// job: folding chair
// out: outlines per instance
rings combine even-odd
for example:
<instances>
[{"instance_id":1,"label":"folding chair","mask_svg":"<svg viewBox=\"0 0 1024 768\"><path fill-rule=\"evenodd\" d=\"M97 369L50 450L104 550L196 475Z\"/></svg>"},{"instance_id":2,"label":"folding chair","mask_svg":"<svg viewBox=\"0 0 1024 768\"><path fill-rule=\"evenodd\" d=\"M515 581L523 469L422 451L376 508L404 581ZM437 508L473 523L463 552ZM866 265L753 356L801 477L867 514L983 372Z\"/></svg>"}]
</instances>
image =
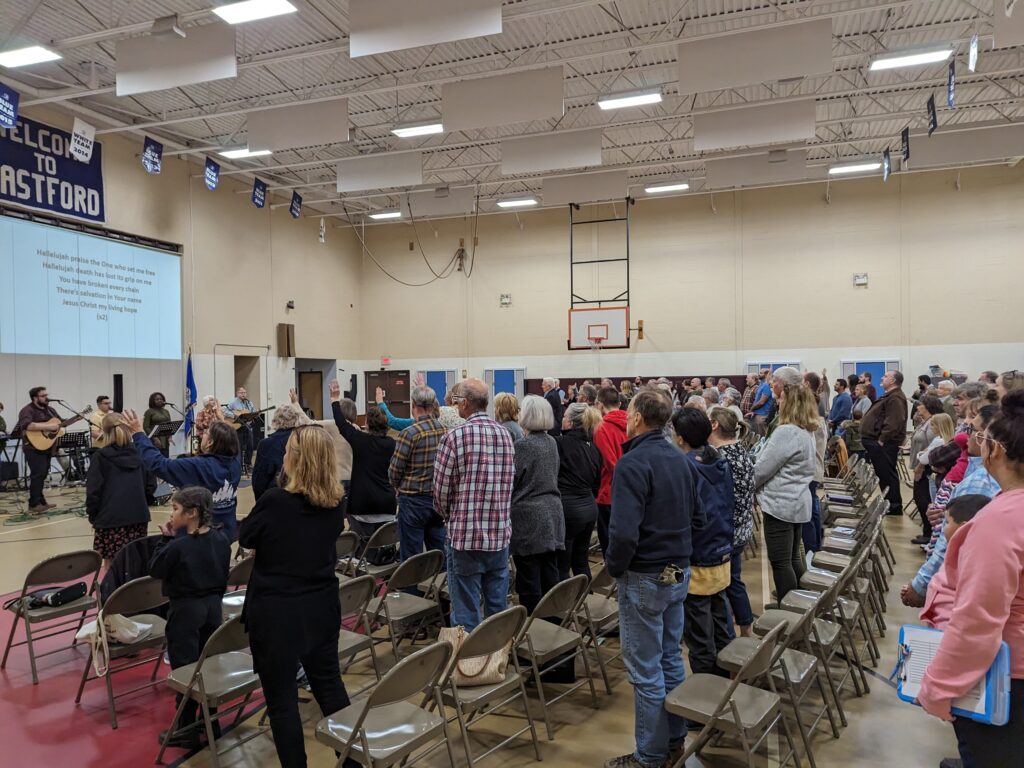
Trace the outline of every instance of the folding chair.
<instances>
[{"instance_id":1,"label":"folding chair","mask_svg":"<svg viewBox=\"0 0 1024 768\"><path fill-rule=\"evenodd\" d=\"M606 567L602 566L594 576L590 584L590 591L581 603L577 613L588 648L592 648L608 695L612 693L606 666L606 661L602 655L600 648L601 641L619 630L618 603L615 597L618 582L608 574ZM621 651L611 656L607 661L611 661L621 656Z\"/></svg>"},{"instance_id":2,"label":"folding chair","mask_svg":"<svg viewBox=\"0 0 1024 768\"><path fill-rule=\"evenodd\" d=\"M96 551L84 550L64 554L49 558L35 565L26 576L19 598L7 608L14 613L14 617L0 668L5 669L11 647L27 644L33 683L38 684L36 659L66 650L78 642L73 640L71 645L39 654L35 652L34 642L71 631L77 633L84 623L87 612L97 606L96 591L97 581L102 559ZM62 606L34 608L25 608L26 595L34 589L69 582L75 580L87 580L87 592L85 596ZM13 640L19 620L24 620L26 640L14 643ZM33 637L32 624L47 623L39 631L46 633ZM79 613L78 620L72 619L50 623Z\"/></svg>"},{"instance_id":3,"label":"folding chair","mask_svg":"<svg viewBox=\"0 0 1024 768\"><path fill-rule=\"evenodd\" d=\"M358 549L359 541L359 536L353 531L344 531L340 535L336 542L336 555L337 559L336 570L339 580L343 580L347 578L353 578L350 570L353 558Z\"/></svg>"},{"instance_id":4,"label":"folding chair","mask_svg":"<svg viewBox=\"0 0 1024 768\"><path fill-rule=\"evenodd\" d=\"M348 756L369 768L382 768L401 763L415 762L431 753L443 743L447 750L450 764L454 768L455 760L438 687L438 682L451 658L452 648L448 642L439 642L428 646L405 658L389 671L365 698L322 719L315 728L315 740L340 753L335 767L340 768ZM423 697L419 705L405 700L421 693ZM427 710L426 705L432 700L440 714ZM415 758L413 753L425 747Z\"/></svg>"},{"instance_id":5,"label":"folding chair","mask_svg":"<svg viewBox=\"0 0 1024 768\"><path fill-rule=\"evenodd\" d=\"M497 683L479 686L458 686L454 676L460 662L502 651L508 653L527 621L527 610L521 606L513 606L486 619L465 638L459 651L453 658L439 684L443 702L454 709L461 730L468 765L473 768L476 760L483 759L525 733L530 733L538 762L541 758L534 720L530 712L522 672L515 654L511 654L510 665L503 680ZM522 700L528 724L476 758L472 755L469 725L478 723L485 717L512 703L518 699Z\"/></svg>"},{"instance_id":6,"label":"folding chair","mask_svg":"<svg viewBox=\"0 0 1024 768\"><path fill-rule=\"evenodd\" d=\"M229 571L227 586L229 590L222 599L222 615L224 621L241 616L246 595L246 588L250 579L254 564L255 557L251 555L235 563Z\"/></svg>"},{"instance_id":7,"label":"folding chair","mask_svg":"<svg viewBox=\"0 0 1024 768\"><path fill-rule=\"evenodd\" d=\"M548 711L549 707L588 683L594 709L599 707L584 639L577 622L577 610L585 595L588 581L586 575L580 574L557 584L540 599L517 641L517 651L523 653L530 663L544 717L548 739L553 740L554 734ZM577 656L582 658L586 672L586 680L575 683L570 688L549 701L545 698L542 674L562 663L573 663ZM556 619L558 624L544 619Z\"/></svg>"},{"instance_id":8,"label":"folding chair","mask_svg":"<svg viewBox=\"0 0 1024 768\"><path fill-rule=\"evenodd\" d=\"M375 641L371 634L371 628L366 614L367 608L376 588L376 580L371 576L366 575L341 582L339 590L339 598L342 620L338 646L339 659L343 661L342 673L355 661L356 655L365 650L369 651L376 681L380 680L378 660L375 651ZM362 633L344 628L347 620L354 629L361 629ZM365 691L375 683L371 684L352 694L354 696Z\"/></svg>"},{"instance_id":9,"label":"folding chair","mask_svg":"<svg viewBox=\"0 0 1024 768\"><path fill-rule=\"evenodd\" d=\"M400 535L397 521L392 521L382 525L370 536L358 560L353 555L349 557L348 563L350 567L345 572L351 575L370 575L379 580L387 580L395 571L399 565L398 561L378 565L368 562L368 553L390 546L398 546L400 539ZM355 558L355 566L351 565Z\"/></svg>"},{"instance_id":10,"label":"folding chair","mask_svg":"<svg viewBox=\"0 0 1024 768\"><path fill-rule=\"evenodd\" d=\"M785 627L780 624L758 641L754 650L732 680L712 674L703 673L691 675L665 697L665 709L672 714L704 725L694 740L688 740L685 750L673 764L673 768L682 768L688 758L700 752L711 739L720 735L736 735L740 740L749 768L756 766L754 755L777 725L781 725L789 750L785 757L780 757L779 765L791 761L796 767L800 765L798 754L786 721L782 714L781 697L775 692L771 664ZM766 691L748 684L763 677L771 689Z\"/></svg>"},{"instance_id":11,"label":"folding chair","mask_svg":"<svg viewBox=\"0 0 1024 768\"><path fill-rule=\"evenodd\" d=\"M97 625L102 624L107 616L120 615L130 618L137 623L151 625L150 633L134 642L125 644L110 642L107 647L108 669L104 676L105 681L110 719L112 730L118 727L114 700L154 685L166 644L165 629L167 620L150 612L166 604L168 600L162 593L162 581L146 576L128 582L117 588L110 596L97 614ZM112 678L114 674L149 663L155 661L149 683L115 695L113 691ZM99 677L88 675L95 654L91 648L74 702L79 705L86 682ZM156 649L155 654L140 658L141 651ZM132 660L115 666L113 661L127 658Z\"/></svg>"},{"instance_id":12,"label":"folding chair","mask_svg":"<svg viewBox=\"0 0 1024 768\"><path fill-rule=\"evenodd\" d=\"M413 556L398 565L388 581L386 593L370 601L367 610L372 626L386 625L396 658L399 658L398 641L408 630L408 625L416 623L412 634L414 643L418 632L434 615L443 627L444 618L439 601L401 591L417 587L420 582L432 580L440 571L444 563L444 553L438 550L431 550Z\"/></svg>"},{"instance_id":13,"label":"folding chair","mask_svg":"<svg viewBox=\"0 0 1024 768\"><path fill-rule=\"evenodd\" d=\"M219 767L219 756L225 753L218 750L213 720L218 720L234 712L236 716L232 725L239 723L252 696L261 686L258 675L254 672L252 656L245 651L249 646L247 633L238 618L231 618L220 626L208 640L198 661L172 670L167 679L168 686L182 697L163 740L155 762L160 765L169 740L175 732L184 708L190 699L200 704L201 718L185 729L205 727L211 761L214 768ZM261 729L232 744L231 749L267 732ZM225 709L221 705L240 698L241 701Z\"/></svg>"}]
</instances>

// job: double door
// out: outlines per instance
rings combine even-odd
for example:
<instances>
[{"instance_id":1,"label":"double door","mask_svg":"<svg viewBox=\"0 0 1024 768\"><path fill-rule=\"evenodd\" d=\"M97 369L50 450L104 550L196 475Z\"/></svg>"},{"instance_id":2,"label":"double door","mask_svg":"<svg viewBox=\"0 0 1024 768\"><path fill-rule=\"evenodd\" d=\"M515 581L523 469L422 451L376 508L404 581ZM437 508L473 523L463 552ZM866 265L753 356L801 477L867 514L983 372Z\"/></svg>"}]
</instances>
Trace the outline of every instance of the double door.
<instances>
[{"instance_id":1,"label":"double door","mask_svg":"<svg viewBox=\"0 0 1024 768\"><path fill-rule=\"evenodd\" d=\"M407 418L411 417L410 404L410 379L408 370L396 371L381 371L365 372L365 404L367 408L375 404L375 392L378 387L384 391L384 401L393 415L400 418Z\"/></svg>"}]
</instances>

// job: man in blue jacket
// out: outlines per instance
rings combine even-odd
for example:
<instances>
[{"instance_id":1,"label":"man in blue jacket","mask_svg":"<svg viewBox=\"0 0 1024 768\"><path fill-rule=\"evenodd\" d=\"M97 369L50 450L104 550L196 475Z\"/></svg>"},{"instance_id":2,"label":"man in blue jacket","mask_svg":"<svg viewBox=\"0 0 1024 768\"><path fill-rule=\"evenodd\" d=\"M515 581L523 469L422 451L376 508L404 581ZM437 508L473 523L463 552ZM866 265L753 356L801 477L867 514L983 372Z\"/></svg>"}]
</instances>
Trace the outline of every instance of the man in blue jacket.
<instances>
[{"instance_id":1,"label":"man in blue jacket","mask_svg":"<svg viewBox=\"0 0 1024 768\"><path fill-rule=\"evenodd\" d=\"M681 650L684 619L684 605L690 577L691 525L694 515L699 514L695 478L689 462L681 452L662 437L662 430L672 414L672 402L658 391L643 390L631 400L627 418L627 438L613 478L606 565L610 574L618 580L619 617L622 653L635 694L635 752L607 760L604 768L661 768L671 752L681 749L686 733L683 719L667 713L663 706L666 694L684 681L685 673Z\"/></svg>"},{"instance_id":2,"label":"man in blue jacket","mask_svg":"<svg viewBox=\"0 0 1024 768\"><path fill-rule=\"evenodd\" d=\"M832 404L828 417L828 423L834 434L841 437L843 432L839 425L851 418L852 410L852 399L848 389L848 385L846 380L841 377L836 380L834 388L837 395Z\"/></svg>"}]
</instances>

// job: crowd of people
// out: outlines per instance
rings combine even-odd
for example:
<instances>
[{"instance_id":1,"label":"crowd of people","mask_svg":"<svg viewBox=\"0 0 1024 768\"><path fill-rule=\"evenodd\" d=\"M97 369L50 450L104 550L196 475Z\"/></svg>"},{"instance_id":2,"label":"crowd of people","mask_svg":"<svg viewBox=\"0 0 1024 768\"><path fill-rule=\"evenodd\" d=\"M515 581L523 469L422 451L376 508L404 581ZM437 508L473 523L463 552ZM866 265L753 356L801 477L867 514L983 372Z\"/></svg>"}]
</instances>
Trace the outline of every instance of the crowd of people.
<instances>
[{"instance_id":1,"label":"crowd of people","mask_svg":"<svg viewBox=\"0 0 1024 768\"><path fill-rule=\"evenodd\" d=\"M968 689L990 663L1001 640L1010 643L1014 668L1012 722L999 730L959 718L954 724L964 766L998 766L1024 735L1024 425L1024 374L1014 372L953 386L922 377L909 402L900 371L887 371L876 389L869 376L850 382L785 367L749 375L742 393L727 379L690 380L678 388L667 379L584 382L563 392L557 379L544 379L543 396L499 394L490 417L488 385L470 377L446 394L445 404L421 381L411 389L411 419L399 420L381 403L367 408L364 428L336 382L331 382L332 419L315 423L294 402L275 410L272 434L259 447L253 472L255 507L239 526L235 513L241 454L235 431L216 418L206 425L199 456L169 460L147 436L139 415L108 413L101 422L106 444L89 473L89 515L97 527L129 532L105 536L109 548L146 528L145 469L179 488L151 571L168 581L175 638L171 666L195 662L211 629L212 597L226 585L225 545L235 539L256 557L243 613L282 766L305 766L294 674L300 663L322 710L328 714L349 704L335 650L339 627L334 543L346 524L365 542L381 524L398 520L400 560L430 549L445 550L451 623L472 631L483 619L507 608L512 562L517 600L531 612L548 590L571 575L592 575L589 553L595 528L606 571L617 580L623 657L635 694L635 750L605 763L610 768L655 768L677 753L685 737L685 724L663 708L666 694L686 677L681 647L686 644L691 671L727 676L715 658L736 634L750 635L755 612L743 581L742 554L752 536L755 501L761 512L775 604L795 588L823 537L819 488L827 458L859 454L873 465L891 514L903 513L899 466L914 402L909 462L928 560L900 596L946 633L920 696L926 711L950 720L950 701Z\"/></svg>"}]
</instances>

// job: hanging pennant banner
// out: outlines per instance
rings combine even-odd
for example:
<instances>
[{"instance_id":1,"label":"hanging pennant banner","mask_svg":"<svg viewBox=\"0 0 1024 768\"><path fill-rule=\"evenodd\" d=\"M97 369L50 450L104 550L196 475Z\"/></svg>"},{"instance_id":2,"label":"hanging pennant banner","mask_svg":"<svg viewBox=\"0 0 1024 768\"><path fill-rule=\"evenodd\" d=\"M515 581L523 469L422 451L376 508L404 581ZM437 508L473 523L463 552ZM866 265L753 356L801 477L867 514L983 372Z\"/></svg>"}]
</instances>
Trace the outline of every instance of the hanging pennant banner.
<instances>
[{"instance_id":1,"label":"hanging pennant banner","mask_svg":"<svg viewBox=\"0 0 1024 768\"><path fill-rule=\"evenodd\" d=\"M74 121L71 137L70 153L73 158L84 163L88 163L92 156L95 139L95 127L76 117Z\"/></svg>"},{"instance_id":2,"label":"hanging pennant banner","mask_svg":"<svg viewBox=\"0 0 1024 768\"><path fill-rule=\"evenodd\" d=\"M325 243L325 235L326 231L325 224L325 220L321 216L319 224L319 241L321 244Z\"/></svg>"},{"instance_id":3,"label":"hanging pennant banner","mask_svg":"<svg viewBox=\"0 0 1024 768\"><path fill-rule=\"evenodd\" d=\"M0 82L0 127L11 128L15 127L18 112L19 98L19 93Z\"/></svg>"},{"instance_id":4,"label":"hanging pennant banner","mask_svg":"<svg viewBox=\"0 0 1024 768\"><path fill-rule=\"evenodd\" d=\"M973 73L976 69L978 56L978 35L975 33L972 37L970 42L968 64L969 71Z\"/></svg>"},{"instance_id":5,"label":"hanging pennant banner","mask_svg":"<svg viewBox=\"0 0 1024 768\"><path fill-rule=\"evenodd\" d=\"M289 212L292 217L296 219L301 216L302 198L297 192L293 192L289 209Z\"/></svg>"},{"instance_id":6,"label":"hanging pennant banner","mask_svg":"<svg viewBox=\"0 0 1024 768\"><path fill-rule=\"evenodd\" d=\"M948 68L947 91L947 105L950 109L954 108L955 94L955 63L951 61Z\"/></svg>"},{"instance_id":7,"label":"hanging pennant banner","mask_svg":"<svg viewBox=\"0 0 1024 768\"><path fill-rule=\"evenodd\" d=\"M903 129L901 136L901 149L903 162L905 163L909 160L911 155L910 146L910 132L909 127Z\"/></svg>"},{"instance_id":8,"label":"hanging pennant banner","mask_svg":"<svg viewBox=\"0 0 1024 768\"><path fill-rule=\"evenodd\" d=\"M208 157L205 159L204 180L205 184L210 191L215 190L219 184L220 166L217 162Z\"/></svg>"},{"instance_id":9,"label":"hanging pennant banner","mask_svg":"<svg viewBox=\"0 0 1024 768\"><path fill-rule=\"evenodd\" d=\"M928 135L929 137L936 131L938 127L936 107L934 95L929 97L927 104L928 120Z\"/></svg>"},{"instance_id":10,"label":"hanging pennant banner","mask_svg":"<svg viewBox=\"0 0 1024 768\"><path fill-rule=\"evenodd\" d=\"M146 171L151 174L161 174L162 162L163 144L147 136L144 141L144 149L142 155L142 164Z\"/></svg>"},{"instance_id":11,"label":"hanging pennant banner","mask_svg":"<svg viewBox=\"0 0 1024 768\"><path fill-rule=\"evenodd\" d=\"M891 174L891 154L888 148L883 152L883 182L887 181Z\"/></svg>"},{"instance_id":12,"label":"hanging pennant banner","mask_svg":"<svg viewBox=\"0 0 1024 768\"><path fill-rule=\"evenodd\" d=\"M102 170L102 144L96 141L90 161L84 163L71 159L72 136L69 132L19 116L13 129L0 126L0 201L95 222L105 221Z\"/></svg>"},{"instance_id":13,"label":"hanging pennant banner","mask_svg":"<svg viewBox=\"0 0 1024 768\"><path fill-rule=\"evenodd\" d=\"M252 194L252 203L259 208L263 208L266 202L267 184L256 177L254 184Z\"/></svg>"}]
</instances>

